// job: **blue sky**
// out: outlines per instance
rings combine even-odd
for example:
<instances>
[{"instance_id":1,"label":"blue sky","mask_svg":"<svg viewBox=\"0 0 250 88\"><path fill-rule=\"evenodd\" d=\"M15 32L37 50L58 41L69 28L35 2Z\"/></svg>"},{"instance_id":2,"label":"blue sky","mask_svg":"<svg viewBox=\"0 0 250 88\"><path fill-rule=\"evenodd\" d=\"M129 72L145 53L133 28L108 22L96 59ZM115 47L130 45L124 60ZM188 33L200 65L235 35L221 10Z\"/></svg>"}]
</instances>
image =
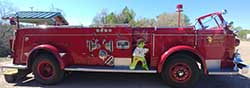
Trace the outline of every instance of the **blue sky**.
<instances>
[{"instance_id":1,"label":"blue sky","mask_svg":"<svg viewBox=\"0 0 250 88\"><path fill-rule=\"evenodd\" d=\"M207 13L215 12L216 11L220 11L224 9L228 9L228 14L225 15L226 20L229 21L234 21L234 25L237 26L241 26L244 28L250 28L250 0L9 0L15 6L20 10L31 11L30 7L34 7L34 10L43 11L48 11L50 7L51 9L52 3L54 7L62 9L65 13L66 14L66 18L69 22L71 25L75 25L79 24L88 25L92 23L92 20L94 16L102 10L105 9L109 12L113 12L118 13L126 6L132 9L136 12L136 19L143 18L143 17L150 18L154 18L160 14L164 12L166 12L170 13L175 12L176 5L181 2L184 6L184 12L190 19L193 24L196 18Z\"/></svg>"}]
</instances>

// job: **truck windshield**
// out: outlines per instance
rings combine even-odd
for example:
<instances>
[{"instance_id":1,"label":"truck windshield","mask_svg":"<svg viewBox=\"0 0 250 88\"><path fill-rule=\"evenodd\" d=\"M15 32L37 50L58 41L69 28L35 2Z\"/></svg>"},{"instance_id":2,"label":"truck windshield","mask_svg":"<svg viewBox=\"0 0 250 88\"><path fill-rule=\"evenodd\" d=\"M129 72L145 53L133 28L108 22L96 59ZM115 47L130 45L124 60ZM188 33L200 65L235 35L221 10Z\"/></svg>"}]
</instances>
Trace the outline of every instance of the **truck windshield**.
<instances>
[{"instance_id":1,"label":"truck windshield","mask_svg":"<svg viewBox=\"0 0 250 88\"><path fill-rule=\"evenodd\" d=\"M209 16L200 20L201 24L197 24L195 25L196 29L201 29L212 30L216 28L224 26L223 25L223 24L219 17L216 15L212 15L214 16Z\"/></svg>"}]
</instances>

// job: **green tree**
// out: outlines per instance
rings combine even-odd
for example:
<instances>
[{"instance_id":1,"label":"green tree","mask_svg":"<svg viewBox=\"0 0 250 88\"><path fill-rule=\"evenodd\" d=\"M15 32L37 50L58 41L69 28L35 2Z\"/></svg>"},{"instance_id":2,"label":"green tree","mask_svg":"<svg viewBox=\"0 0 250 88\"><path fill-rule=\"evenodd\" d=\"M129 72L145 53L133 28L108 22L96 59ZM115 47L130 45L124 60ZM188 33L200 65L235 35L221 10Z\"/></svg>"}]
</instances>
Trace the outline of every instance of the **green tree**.
<instances>
[{"instance_id":1,"label":"green tree","mask_svg":"<svg viewBox=\"0 0 250 88\"><path fill-rule=\"evenodd\" d=\"M240 26L235 27L231 28L234 30L239 30L239 31L244 29Z\"/></svg>"},{"instance_id":2,"label":"green tree","mask_svg":"<svg viewBox=\"0 0 250 88\"><path fill-rule=\"evenodd\" d=\"M107 13L106 11L102 11L101 13L96 15L93 20L93 24L91 26L95 25L110 24L129 24L133 26L136 24L135 17L136 14L135 13L132 9L130 9L127 7L125 7L122 11L121 13L117 14L116 14L113 12L112 12L108 14Z\"/></svg>"},{"instance_id":3,"label":"green tree","mask_svg":"<svg viewBox=\"0 0 250 88\"><path fill-rule=\"evenodd\" d=\"M239 34L238 32L240 39L245 40L246 40L247 36L246 38L247 34L250 34L250 30L244 29L240 30L239 29Z\"/></svg>"},{"instance_id":4,"label":"green tree","mask_svg":"<svg viewBox=\"0 0 250 88\"><path fill-rule=\"evenodd\" d=\"M121 15L121 19L122 23L127 24L128 24L134 21L135 15L136 15L134 11L131 9L131 10L127 7L125 7L122 11Z\"/></svg>"},{"instance_id":5,"label":"green tree","mask_svg":"<svg viewBox=\"0 0 250 88\"><path fill-rule=\"evenodd\" d=\"M122 11L121 13L116 16L117 20L116 24L131 24L129 25L134 26L136 24L135 17L136 16L135 12L131 9L130 9L127 7L125 7Z\"/></svg>"},{"instance_id":6,"label":"green tree","mask_svg":"<svg viewBox=\"0 0 250 88\"><path fill-rule=\"evenodd\" d=\"M117 19L116 15L112 12L110 14L105 17L107 18L105 18L108 24L116 24L117 23Z\"/></svg>"},{"instance_id":7,"label":"green tree","mask_svg":"<svg viewBox=\"0 0 250 88\"><path fill-rule=\"evenodd\" d=\"M178 25L178 13L163 13L158 16L157 17L157 25L160 26L175 27L179 26ZM190 25L190 19L184 14L182 14L181 17L181 26L186 26Z\"/></svg>"},{"instance_id":8,"label":"green tree","mask_svg":"<svg viewBox=\"0 0 250 88\"><path fill-rule=\"evenodd\" d=\"M156 22L155 19L151 19L144 18L137 20L137 21L135 25L137 27L151 27L156 26Z\"/></svg>"},{"instance_id":9,"label":"green tree","mask_svg":"<svg viewBox=\"0 0 250 88\"><path fill-rule=\"evenodd\" d=\"M116 14L113 12L112 12L107 15L107 12L106 12L99 14L96 15L93 20L93 25L108 24L128 24L132 26L138 27L141 26L146 27L159 26L163 26L174 27L178 26L177 21L178 23L178 14L176 13L163 13L158 16L157 16L156 20L154 19L144 18L137 20L135 20L136 13L135 13L133 9L128 9L130 8L126 7L121 11L121 13ZM190 25L190 20L187 15L183 14L181 16L181 26L186 26Z\"/></svg>"}]
</instances>

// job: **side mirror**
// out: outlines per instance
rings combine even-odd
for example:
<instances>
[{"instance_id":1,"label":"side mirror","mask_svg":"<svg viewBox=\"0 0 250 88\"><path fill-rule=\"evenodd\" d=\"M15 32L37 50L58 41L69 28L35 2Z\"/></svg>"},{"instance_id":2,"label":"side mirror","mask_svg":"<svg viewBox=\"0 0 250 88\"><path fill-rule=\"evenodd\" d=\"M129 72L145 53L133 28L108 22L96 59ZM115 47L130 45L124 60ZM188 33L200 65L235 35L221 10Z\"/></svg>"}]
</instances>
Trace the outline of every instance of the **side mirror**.
<instances>
[{"instance_id":1,"label":"side mirror","mask_svg":"<svg viewBox=\"0 0 250 88\"><path fill-rule=\"evenodd\" d=\"M229 24L229 25L233 25L234 23L232 20Z\"/></svg>"},{"instance_id":2,"label":"side mirror","mask_svg":"<svg viewBox=\"0 0 250 88\"><path fill-rule=\"evenodd\" d=\"M232 21L228 23L228 27L233 27L231 26L235 23Z\"/></svg>"},{"instance_id":3,"label":"side mirror","mask_svg":"<svg viewBox=\"0 0 250 88\"><path fill-rule=\"evenodd\" d=\"M223 10L222 11L223 16L224 15L227 14L227 10L225 9Z\"/></svg>"}]
</instances>

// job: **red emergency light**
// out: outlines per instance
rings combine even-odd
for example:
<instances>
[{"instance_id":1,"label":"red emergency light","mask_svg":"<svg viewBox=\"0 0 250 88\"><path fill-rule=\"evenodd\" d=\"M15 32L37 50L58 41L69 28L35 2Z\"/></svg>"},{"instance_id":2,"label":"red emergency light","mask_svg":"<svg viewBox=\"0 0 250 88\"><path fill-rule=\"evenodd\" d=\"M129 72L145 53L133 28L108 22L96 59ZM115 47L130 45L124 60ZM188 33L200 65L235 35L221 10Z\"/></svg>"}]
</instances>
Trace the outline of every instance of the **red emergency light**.
<instances>
[{"instance_id":1,"label":"red emergency light","mask_svg":"<svg viewBox=\"0 0 250 88\"><path fill-rule=\"evenodd\" d=\"M183 5L181 4L177 4L176 9L177 7L176 11L178 12L182 12L183 10Z\"/></svg>"}]
</instances>

